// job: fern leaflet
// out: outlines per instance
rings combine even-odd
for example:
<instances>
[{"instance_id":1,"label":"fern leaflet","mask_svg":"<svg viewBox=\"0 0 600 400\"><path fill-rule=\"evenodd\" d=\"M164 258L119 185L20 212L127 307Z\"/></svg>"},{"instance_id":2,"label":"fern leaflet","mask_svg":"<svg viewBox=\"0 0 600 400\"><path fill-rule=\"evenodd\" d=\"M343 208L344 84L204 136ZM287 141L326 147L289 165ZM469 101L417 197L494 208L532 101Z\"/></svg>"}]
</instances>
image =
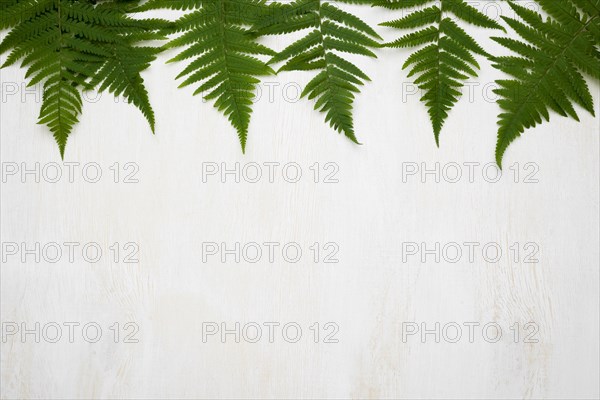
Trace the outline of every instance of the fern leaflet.
<instances>
[{"instance_id":1,"label":"fern leaflet","mask_svg":"<svg viewBox=\"0 0 600 400\"><path fill-rule=\"evenodd\" d=\"M428 0L375 0L375 5L395 10L412 8L418 6L422 7L401 18L380 24L380 25L401 29L420 29L411 32L385 45L389 47L401 48L408 47L421 47L416 52L412 53L403 65L403 69L411 67L408 77L417 76L415 83L424 93L421 100L427 105L436 143L439 147L439 135L449 112L461 95L460 89L464 86L463 81L476 76L479 66L473 54L488 56L484 49L453 20L451 16L476 26L493 29L503 29L500 25L462 0L442 0L438 1Z\"/></svg>"},{"instance_id":2,"label":"fern leaflet","mask_svg":"<svg viewBox=\"0 0 600 400\"><path fill-rule=\"evenodd\" d=\"M43 99L38 123L47 125L55 138L63 158L67 140L82 111L81 90L89 90L101 83L101 90L107 89L117 95L122 94L142 110L153 128L154 119L140 73L156 55L157 49L135 46L142 40L159 38L153 31L165 27L166 22L159 20L138 21L128 17L127 12L132 1L103 1L96 5L91 1L47 0L32 0L16 1L12 0L3 4L0 29L11 29L0 45L0 54L11 51L2 67L9 66L21 60L21 67L27 67L28 87L43 82Z\"/></svg>"},{"instance_id":3,"label":"fern leaflet","mask_svg":"<svg viewBox=\"0 0 600 400\"><path fill-rule=\"evenodd\" d=\"M494 58L496 68L510 75L514 79L497 81L499 87L495 92L502 98L497 102L504 111L499 117L499 126L496 150L496 162L501 166L503 156L510 143L527 129L542 123L542 118L549 122L549 110L580 120L572 104L577 104L594 115L593 100L582 72L598 79L600 75L600 54L598 47L600 40L600 0L537 0L550 18L543 20L541 15L515 3L508 3L522 21L507 17L502 18L524 41L508 38L496 37L492 39L517 54L513 56L499 57Z\"/></svg>"},{"instance_id":4,"label":"fern leaflet","mask_svg":"<svg viewBox=\"0 0 600 400\"><path fill-rule=\"evenodd\" d=\"M319 0L297 0L289 4L275 4L271 16L254 27L258 35L284 34L306 29L311 29L304 37L291 44L272 58L269 63L286 62L278 71L301 71L314 70L319 71L303 90L301 96L316 100L315 109L325 113L330 126L358 144L354 129L352 110L355 93L359 92L358 86L371 79L364 72L352 63L339 55L340 52L373 57L377 56L369 49L379 47L377 40L381 38L371 27L354 15L344 11L327 2Z\"/></svg>"},{"instance_id":5,"label":"fern leaflet","mask_svg":"<svg viewBox=\"0 0 600 400\"><path fill-rule=\"evenodd\" d=\"M214 99L216 108L225 114L236 129L243 152L245 152L255 86L261 81L256 77L274 74L273 70L256 56L271 56L275 54L272 50L258 43L249 33L249 27L259 19L266 8L263 0L151 0L137 10L139 11L161 8L192 11L175 21L175 32L182 32L182 35L170 41L165 47L169 48L186 47L168 62L192 60L176 78L186 77L179 87L195 84L199 85L193 94L207 93L204 97L208 100Z\"/></svg>"}]
</instances>

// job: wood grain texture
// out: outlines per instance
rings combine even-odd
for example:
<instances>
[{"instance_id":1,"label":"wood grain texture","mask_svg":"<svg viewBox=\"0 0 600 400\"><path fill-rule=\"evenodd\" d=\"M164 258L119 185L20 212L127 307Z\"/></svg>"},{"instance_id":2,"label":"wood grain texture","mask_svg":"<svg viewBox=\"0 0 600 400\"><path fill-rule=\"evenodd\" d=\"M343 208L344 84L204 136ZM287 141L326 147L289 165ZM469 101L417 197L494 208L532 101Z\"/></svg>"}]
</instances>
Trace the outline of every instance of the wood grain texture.
<instances>
[{"instance_id":1,"label":"wood grain texture","mask_svg":"<svg viewBox=\"0 0 600 400\"><path fill-rule=\"evenodd\" d=\"M78 175L72 184L64 177L57 183L10 177L1 186L1 234L3 243L97 242L104 252L99 263L86 262L76 251L75 262L20 261L20 255L8 257L1 267L1 320L31 327L57 322L97 323L104 331L98 343L88 343L77 330L72 344L64 336L59 342L7 334L1 353L1 398L599 398L599 119L582 113L580 123L553 115L550 123L529 131L511 145L505 157L505 175L495 184L482 177L483 166L494 161L497 107L490 89L498 73L483 59L481 75L450 114L437 149L426 112L401 66L410 51L380 50L378 60L356 60L372 78L356 100L355 121L360 147L330 130L308 100L296 99L295 88L309 81L307 74L293 72L266 79L255 105L245 155L241 154L234 129L210 104L190 95L194 88L178 89L173 79L182 66L164 63L166 53L144 75L157 116L156 136L152 136L142 116L133 108L104 95L85 104L82 118L67 145L65 162L98 163L104 174L98 183L88 183ZM14 68L1 70L1 161L21 165L61 163L55 142L43 126L34 125L42 96L23 92L24 72ZM218 256L202 261L202 243L297 242L304 252L300 262L270 261L221 263ZM287 183L279 174L273 183L223 182L213 176L202 182L202 162L228 165L273 162L299 164L303 175L298 183ZM202 340L204 322L234 323L296 322L304 330L298 343L283 341L280 330L270 344L265 327L259 343L235 342L231 334L223 344L217 335ZM427 245L479 242L473 263L464 254L459 262L411 256L403 263L403 242ZM431 328L456 323L464 328L459 342L412 335L403 340L402 331L412 322ZM434 182L431 175L402 176L409 163L430 168L460 164L463 177L458 183ZM114 242L139 244L139 264L115 263L109 248ZM314 263L309 248L314 242L339 244L338 263ZM314 183L310 165L336 163L338 183ZM110 165L138 164L137 183L114 183ZM388 11L343 5L374 25L389 18ZM483 340L481 326L497 322L503 335L496 344ZM487 243L497 243L504 253L498 262L485 261L480 250ZM339 343L323 343L324 323L337 323ZM123 323L136 323L138 343L123 343ZM487 38L487 32L475 29L475 34L492 54L504 51ZM525 263L525 243L538 244L537 263ZM535 323L537 343L524 343L524 324ZM537 165L536 183L524 183L527 162ZM464 323L480 323L471 344ZM314 343L311 325L321 323L320 343ZM121 336L116 344L110 326L121 323ZM479 163L470 183L465 163ZM265 41L279 49L287 42L281 37ZM510 327L517 323L522 327L516 344ZM599 85L591 84L598 116ZM521 247L518 261L510 249L516 242ZM518 162L519 178L508 168ZM396 34L381 28L386 40Z\"/></svg>"}]
</instances>

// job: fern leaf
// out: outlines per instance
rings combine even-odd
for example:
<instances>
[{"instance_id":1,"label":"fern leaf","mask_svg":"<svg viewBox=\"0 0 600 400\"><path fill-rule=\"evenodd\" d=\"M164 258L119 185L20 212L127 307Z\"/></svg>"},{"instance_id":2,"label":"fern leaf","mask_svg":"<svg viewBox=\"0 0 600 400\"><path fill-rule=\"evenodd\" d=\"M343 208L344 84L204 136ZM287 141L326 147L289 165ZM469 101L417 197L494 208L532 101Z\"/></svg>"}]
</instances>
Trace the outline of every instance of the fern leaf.
<instances>
[{"instance_id":1,"label":"fern leaf","mask_svg":"<svg viewBox=\"0 0 600 400\"><path fill-rule=\"evenodd\" d=\"M120 18L118 23L106 28L119 35L119 41L106 43L102 46L108 55L94 77L90 80L89 85L94 87L100 92L107 90L115 96L124 96L127 101L134 104L142 113L147 120L153 133L155 129L155 117L141 73L148 68L163 48L147 46L141 46L139 43L156 40L161 41L167 39L160 32L171 28L172 24L167 21L156 19L150 19L140 20L128 18ZM113 10L120 2L110 2L99 5L96 9L105 14L107 10ZM134 1L129 7L128 12L135 5Z\"/></svg>"},{"instance_id":2,"label":"fern leaf","mask_svg":"<svg viewBox=\"0 0 600 400\"><path fill-rule=\"evenodd\" d=\"M503 29L500 25L462 0L376 0L375 5L394 10L422 7L401 18L385 22L379 25L400 29L413 31L393 41L385 44L385 46L398 48L421 47L409 57L403 68L411 68L409 76L417 76L415 82L424 93L421 99L427 107L432 124L436 143L439 147L439 136L449 112L461 95L460 89L464 86L463 82L472 77L477 76L476 69L480 68L473 55L476 54L489 56L478 43L451 19L451 16L473 25L491 29Z\"/></svg>"},{"instance_id":3,"label":"fern leaf","mask_svg":"<svg viewBox=\"0 0 600 400\"><path fill-rule=\"evenodd\" d=\"M166 27L166 21L156 20L137 20L129 18L127 14L138 2L129 0L99 1L97 5L92 1L46 0L22 0L3 2L1 27L11 29L0 44L0 53L10 52L2 68L22 60L21 67L27 68L28 86L43 82L43 99L38 123L47 125L53 135L63 158L68 138L82 111L81 91L97 87L101 90L107 89L116 95L122 94L142 110L153 130L154 118L140 74L155 57L159 49L148 47L137 47L138 42L150 39L161 39L155 32Z\"/></svg>"},{"instance_id":4,"label":"fern leaf","mask_svg":"<svg viewBox=\"0 0 600 400\"><path fill-rule=\"evenodd\" d=\"M249 27L259 20L266 8L263 0L174 0L151 0L136 11L142 11L162 8L191 11L174 22L175 32L182 32L182 35L170 41L165 47L170 48L185 48L168 62L191 61L176 78L186 78L179 86L196 85L194 95L203 93L206 100L215 100L214 106L225 115L236 130L243 152L245 152L252 102L256 86L260 81L257 77L274 74L273 70L256 56L271 56L275 54L272 50L258 43L249 31Z\"/></svg>"},{"instance_id":5,"label":"fern leaf","mask_svg":"<svg viewBox=\"0 0 600 400\"><path fill-rule=\"evenodd\" d=\"M365 73L351 62L338 54L344 53L376 57L371 49L379 47L380 36L367 24L356 16L340 9L330 3L319 0L297 0L288 4L276 4L268 19L264 19L255 25L257 35L283 34L303 30L309 30L305 36L291 44L273 57L269 63L285 62L279 71L305 71L310 70L319 71L305 87L301 95L316 100L315 109L326 114L325 118L331 127L357 144L352 115L353 102L359 86L369 79ZM362 0L355 3L367 3Z\"/></svg>"},{"instance_id":6,"label":"fern leaf","mask_svg":"<svg viewBox=\"0 0 600 400\"><path fill-rule=\"evenodd\" d=\"M544 0L537 0L549 17L546 21L537 13L515 3L509 3L520 20L507 17L502 18L523 40L500 38L491 38L516 54L515 56L494 58L494 67L510 75L512 79L498 80L499 88L495 91L501 98L498 102L503 111L499 116L499 126L496 150L496 161L501 167L503 156L509 144L527 129L549 120L551 110L563 116L580 120L573 104L577 104L594 116L593 100L583 74L587 74L597 79L600 77L600 53L597 46L600 41L600 3L596 0L565 0L560 2Z\"/></svg>"}]
</instances>

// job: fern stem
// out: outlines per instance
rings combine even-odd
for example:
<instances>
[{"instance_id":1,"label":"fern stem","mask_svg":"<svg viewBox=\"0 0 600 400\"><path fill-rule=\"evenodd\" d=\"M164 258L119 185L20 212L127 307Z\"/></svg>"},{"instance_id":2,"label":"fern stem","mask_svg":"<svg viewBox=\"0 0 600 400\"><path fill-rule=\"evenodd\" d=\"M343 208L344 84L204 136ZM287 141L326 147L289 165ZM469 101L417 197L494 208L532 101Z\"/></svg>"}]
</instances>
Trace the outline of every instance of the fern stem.
<instances>
[{"instance_id":1,"label":"fern stem","mask_svg":"<svg viewBox=\"0 0 600 400\"><path fill-rule=\"evenodd\" d=\"M59 86L63 79L63 59L62 55L63 45L62 19L62 5L61 0L57 0L58 6L57 14L58 16L59 47L58 49L59 53L59 75L60 73ZM57 97L58 111L58 116L57 114L59 124L58 125L59 129L62 129L62 115L61 111L62 107L61 100L62 93L60 93L60 85L59 88L59 93ZM66 143L59 143L59 149L62 159L64 159L64 155L65 147Z\"/></svg>"},{"instance_id":2,"label":"fern stem","mask_svg":"<svg viewBox=\"0 0 600 400\"><path fill-rule=\"evenodd\" d=\"M225 17L224 0L219 0L219 20L223 22L219 24L219 29L221 40L221 46L225 62L225 71L227 76L225 80L228 89L232 94L232 103L235 108L235 112L238 120L243 121L243 116L240 110L234 93L234 89L231 85L231 80L227 48L225 29ZM246 138L246 133L247 127L241 126L236 126L242 149L242 153L245 154Z\"/></svg>"}]
</instances>

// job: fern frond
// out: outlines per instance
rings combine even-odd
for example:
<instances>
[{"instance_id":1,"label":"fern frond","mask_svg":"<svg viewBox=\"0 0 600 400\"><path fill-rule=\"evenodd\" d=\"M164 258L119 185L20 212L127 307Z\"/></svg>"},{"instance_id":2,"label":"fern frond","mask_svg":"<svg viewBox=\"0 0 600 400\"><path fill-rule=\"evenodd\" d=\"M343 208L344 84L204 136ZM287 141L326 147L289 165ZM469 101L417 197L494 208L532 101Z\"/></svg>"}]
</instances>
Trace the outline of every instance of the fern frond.
<instances>
[{"instance_id":1,"label":"fern frond","mask_svg":"<svg viewBox=\"0 0 600 400\"><path fill-rule=\"evenodd\" d=\"M172 23L159 19L144 19L140 20L127 17L120 19L120 24L106 28L119 35L119 41L106 43L102 46L109 55L88 84L100 92L108 91L115 96L124 96L127 101L134 104L142 113L147 120L153 133L155 129L155 121L154 112L151 106L148 93L145 87L141 72L147 69L163 49L159 47L141 46L141 42L156 41L162 41L168 39L159 32L172 28ZM102 11L112 10L122 3L118 1L112 1L100 4L97 8ZM130 9L136 5L137 1L132 1L128 8Z\"/></svg>"},{"instance_id":2,"label":"fern frond","mask_svg":"<svg viewBox=\"0 0 600 400\"><path fill-rule=\"evenodd\" d=\"M136 46L143 40L161 38L152 33L164 28L166 22L158 20L136 20L128 17L127 13L138 2L129 0L91 1L48 0L26 0L3 2L1 27L11 29L0 44L0 53L10 52L2 68L21 60L21 67L27 68L28 86L43 82L43 99L38 123L47 125L56 140L62 158L68 138L82 111L81 91L97 87L101 90L107 89L116 95L123 95L141 109L153 129L154 118L140 74L155 57L160 49Z\"/></svg>"},{"instance_id":3,"label":"fern frond","mask_svg":"<svg viewBox=\"0 0 600 400\"><path fill-rule=\"evenodd\" d=\"M255 88L259 81L258 77L275 73L259 56L271 56L275 54L272 50L258 43L249 31L249 27L260 19L267 8L263 0L152 0L136 10L140 11L163 8L181 10L192 10L174 22L174 30L183 34L171 41L164 47L171 48L185 48L168 62L191 60L177 78L186 78L178 87L196 85L194 95L203 93L206 100L215 100L214 106L225 115L236 130L243 152L245 150Z\"/></svg>"},{"instance_id":4,"label":"fern frond","mask_svg":"<svg viewBox=\"0 0 600 400\"><path fill-rule=\"evenodd\" d=\"M301 30L309 29L307 34L281 51L272 58L269 63L286 62L279 71L301 71L312 70L319 71L305 87L301 95L316 100L315 109L326 114L325 118L331 127L357 144L352 115L353 102L359 86L369 79L365 73L351 62L341 57L338 53L344 53L376 57L371 49L379 47L380 36L367 24L355 15L342 10L328 2L317 0L297 0L289 4L276 4L268 20L264 19L254 26L258 35L283 34ZM365 3L363 0L355 3Z\"/></svg>"},{"instance_id":5,"label":"fern frond","mask_svg":"<svg viewBox=\"0 0 600 400\"><path fill-rule=\"evenodd\" d=\"M600 77L600 54L598 47L600 40L600 2L596 0L564 0L559 2L550 0L537 0L549 17L546 21L539 14L513 2L509 3L520 20L507 17L502 18L523 40L510 39L497 37L491 38L517 55L509 57L496 57L494 67L510 75L512 79L496 81L499 87L495 92L502 98L497 102L504 111L499 116L499 126L496 150L496 161L501 167L503 156L509 144L526 130L550 119L550 109L562 116L580 120L573 104L577 104L594 116L593 100L583 74L587 74L597 79Z\"/></svg>"},{"instance_id":6,"label":"fern frond","mask_svg":"<svg viewBox=\"0 0 600 400\"><path fill-rule=\"evenodd\" d=\"M430 118L433 127L435 142L439 147L439 135L450 110L459 99L464 82L471 77L476 77L479 66L473 55L476 54L488 56L484 49L468 34L452 20L451 16L473 25L491 29L503 29L500 25L462 0L375 0L375 5L394 10L402 10L420 7L401 18L385 22L379 25L412 31L384 46L398 48L421 47L406 60L403 69L411 67L409 76L417 76L415 82L424 93L421 99L428 108Z\"/></svg>"}]
</instances>

